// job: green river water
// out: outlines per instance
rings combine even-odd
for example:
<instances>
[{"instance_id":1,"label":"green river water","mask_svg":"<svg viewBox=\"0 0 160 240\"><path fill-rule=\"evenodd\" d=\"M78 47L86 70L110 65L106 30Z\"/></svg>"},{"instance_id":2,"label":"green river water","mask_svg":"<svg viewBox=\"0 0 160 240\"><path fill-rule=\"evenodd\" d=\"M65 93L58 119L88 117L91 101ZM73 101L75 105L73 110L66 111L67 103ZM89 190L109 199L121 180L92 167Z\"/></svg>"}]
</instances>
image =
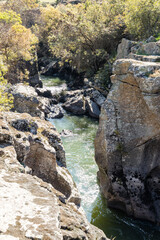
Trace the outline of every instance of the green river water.
<instances>
[{"instance_id":1,"label":"green river water","mask_svg":"<svg viewBox=\"0 0 160 240\"><path fill-rule=\"evenodd\" d=\"M94 157L94 140L98 126L98 121L89 118L84 116L82 117L67 114L61 119L54 119L50 120L56 127L60 133L63 129L67 129L73 131L73 136L67 137L62 137L63 142L66 153L67 166L75 181L82 198L82 205L84 209L88 219L91 223L103 230L107 236L107 237L112 238L116 237L115 240L160 240L160 230L156 226L151 224L147 222L136 220L128 217L123 213L116 210L108 209L105 201L101 195L99 191L99 187L97 181L96 175L98 168L95 162ZM52 83L54 82L52 79Z\"/></svg>"}]
</instances>

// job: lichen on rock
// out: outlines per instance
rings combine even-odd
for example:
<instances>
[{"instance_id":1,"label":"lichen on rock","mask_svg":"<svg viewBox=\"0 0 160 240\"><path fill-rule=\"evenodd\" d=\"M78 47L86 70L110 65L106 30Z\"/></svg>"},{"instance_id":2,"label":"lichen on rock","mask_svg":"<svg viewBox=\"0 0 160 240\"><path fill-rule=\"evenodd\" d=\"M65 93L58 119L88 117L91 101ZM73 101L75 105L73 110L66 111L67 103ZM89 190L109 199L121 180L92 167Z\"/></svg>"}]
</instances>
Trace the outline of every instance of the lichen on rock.
<instances>
[{"instance_id":1,"label":"lichen on rock","mask_svg":"<svg viewBox=\"0 0 160 240\"><path fill-rule=\"evenodd\" d=\"M99 229L91 225L87 220L80 206L80 197L75 184L69 172L66 167L65 154L60 136L53 125L49 122L42 120L37 117L32 117L26 113L21 114L19 113L8 112L0 114L0 188L1 192L0 199L0 240L25 240L30 239L37 240L62 240L66 239L107 240L103 232Z\"/></svg>"},{"instance_id":2,"label":"lichen on rock","mask_svg":"<svg viewBox=\"0 0 160 240\"><path fill-rule=\"evenodd\" d=\"M99 175L101 189L108 202L108 206L124 210L127 214L138 218L160 223L160 197L159 192L160 174L160 150L159 146L160 142L160 110L159 106L160 98L160 64L152 62L144 62L131 59L119 59L114 63L113 70L113 76L111 77L113 85L111 90L102 108L99 127L97 134L95 143L96 151L96 158L99 168Z\"/></svg>"}]
</instances>

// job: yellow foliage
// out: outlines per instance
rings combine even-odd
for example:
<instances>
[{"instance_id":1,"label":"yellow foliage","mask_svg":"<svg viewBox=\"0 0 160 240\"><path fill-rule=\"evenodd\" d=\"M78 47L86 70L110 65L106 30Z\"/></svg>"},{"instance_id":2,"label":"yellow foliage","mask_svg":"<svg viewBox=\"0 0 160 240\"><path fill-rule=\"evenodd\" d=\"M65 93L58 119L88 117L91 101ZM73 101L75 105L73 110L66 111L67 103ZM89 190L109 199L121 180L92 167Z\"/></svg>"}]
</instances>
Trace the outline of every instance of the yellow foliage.
<instances>
[{"instance_id":1,"label":"yellow foliage","mask_svg":"<svg viewBox=\"0 0 160 240\"><path fill-rule=\"evenodd\" d=\"M159 33L160 29L160 0L126 0L125 15L125 23L127 27L127 31L134 36L135 36L139 39L144 39L152 35L155 35Z\"/></svg>"},{"instance_id":2,"label":"yellow foliage","mask_svg":"<svg viewBox=\"0 0 160 240\"><path fill-rule=\"evenodd\" d=\"M22 72L18 72L17 67L16 67L19 60L23 61L27 61L31 60L35 58L35 51L36 45L38 41L37 37L32 33L30 29L28 29L22 25L22 23L20 15L11 10L8 10L4 11L0 11L0 52L3 57L3 61L7 68L10 69L16 73L18 78L23 79L24 75L27 76L27 72L24 71L26 70L22 70ZM6 76L9 76L10 70L9 70Z\"/></svg>"},{"instance_id":3,"label":"yellow foliage","mask_svg":"<svg viewBox=\"0 0 160 240\"><path fill-rule=\"evenodd\" d=\"M21 13L22 11L34 8L37 8L38 6L38 1L36 0L7 0L5 6L8 9L10 9L16 12Z\"/></svg>"},{"instance_id":4,"label":"yellow foliage","mask_svg":"<svg viewBox=\"0 0 160 240\"><path fill-rule=\"evenodd\" d=\"M7 69L3 62L3 56L0 56L0 111L6 111L11 109L13 105L13 96L7 92L7 90L8 84L6 79L4 79L4 75L6 74L7 70Z\"/></svg>"},{"instance_id":5,"label":"yellow foliage","mask_svg":"<svg viewBox=\"0 0 160 240\"><path fill-rule=\"evenodd\" d=\"M22 59L27 60L25 61L31 60L32 56L31 54L34 49L35 49L35 45L38 41L38 40L34 34L32 34L31 30L26 28L20 24L19 23L15 23L10 29L8 33L7 43L6 43L8 46L8 53L7 51L8 57L7 55L8 60ZM5 49L6 51L6 48Z\"/></svg>"},{"instance_id":6,"label":"yellow foliage","mask_svg":"<svg viewBox=\"0 0 160 240\"><path fill-rule=\"evenodd\" d=\"M3 24L1 23L6 24L13 24L17 23L21 24L22 23L20 15L15 12L12 10L7 10L5 11L0 11L0 23Z\"/></svg>"},{"instance_id":7,"label":"yellow foliage","mask_svg":"<svg viewBox=\"0 0 160 240\"><path fill-rule=\"evenodd\" d=\"M55 8L49 5L45 8L41 8L42 16L42 23L40 27L41 41L47 42L52 54L62 59L62 63L69 63L80 72L83 72L89 69L92 71L97 71L99 67L100 61L106 61L108 56L107 51L109 41L112 42L112 39L115 38L116 31L122 26L122 18L121 21L119 19L123 11L124 4L124 0L111 0L105 1L105 0L100 3L95 1L94 2L88 1L84 3L79 4L75 5L70 4L66 5L60 4ZM119 17L117 17L116 21L114 20L118 15Z\"/></svg>"},{"instance_id":8,"label":"yellow foliage","mask_svg":"<svg viewBox=\"0 0 160 240\"><path fill-rule=\"evenodd\" d=\"M1 75L0 77L0 111L6 111L11 109L13 105L13 96L7 92L7 80L5 80Z\"/></svg>"}]
</instances>

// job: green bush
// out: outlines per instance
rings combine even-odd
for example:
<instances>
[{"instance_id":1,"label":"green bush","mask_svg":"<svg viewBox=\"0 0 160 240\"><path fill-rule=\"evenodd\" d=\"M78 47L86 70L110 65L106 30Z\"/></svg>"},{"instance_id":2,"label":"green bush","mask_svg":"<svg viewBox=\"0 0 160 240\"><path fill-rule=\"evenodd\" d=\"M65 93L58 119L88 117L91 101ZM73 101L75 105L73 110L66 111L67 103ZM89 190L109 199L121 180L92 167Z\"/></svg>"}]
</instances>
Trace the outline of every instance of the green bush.
<instances>
[{"instance_id":1,"label":"green bush","mask_svg":"<svg viewBox=\"0 0 160 240\"><path fill-rule=\"evenodd\" d=\"M72 68L76 68L79 73L86 72L94 74L96 72L108 61L108 57L113 48L117 47L118 42L121 37L123 26L124 28L122 13L123 15L124 1L120 0L113 1L109 0L110 1L103 1L100 3L87 1L83 3L75 5L67 4L69 5L59 5L55 8L49 5L45 8L41 8L42 18L40 29L40 39L43 43L43 45L47 44L53 55L61 59L61 64L69 63Z\"/></svg>"},{"instance_id":2,"label":"green bush","mask_svg":"<svg viewBox=\"0 0 160 240\"><path fill-rule=\"evenodd\" d=\"M102 87L103 86L105 88L107 89L105 90L109 90L108 87L109 89L109 85L111 85L110 77L111 73L111 70L112 68L110 64L106 63L103 67L98 70L94 77L94 81L100 83Z\"/></svg>"},{"instance_id":3,"label":"green bush","mask_svg":"<svg viewBox=\"0 0 160 240\"><path fill-rule=\"evenodd\" d=\"M134 38L139 39L145 39L151 36L151 35L155 35L159 33L160 31L160 0L127 0L126 3L124 20L127 27L127 30Z\"/></svg>"}]
</instances>

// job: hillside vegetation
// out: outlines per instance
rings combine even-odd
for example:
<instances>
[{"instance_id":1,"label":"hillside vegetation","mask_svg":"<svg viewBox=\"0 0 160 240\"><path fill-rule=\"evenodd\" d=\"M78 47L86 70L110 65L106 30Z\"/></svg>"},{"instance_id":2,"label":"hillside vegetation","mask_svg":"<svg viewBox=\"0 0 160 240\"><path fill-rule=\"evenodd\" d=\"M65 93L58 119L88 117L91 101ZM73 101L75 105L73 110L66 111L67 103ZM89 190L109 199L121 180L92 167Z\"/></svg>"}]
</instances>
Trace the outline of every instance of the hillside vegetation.
<instances>
[{"instance_id":1,"label":"hillside vegetation","mask_svg":"<svg viewBox=\"0 0 160 240\"><path fill-rule=\"evenodd\" d=\"M74 4L62 4L61 1L56 1L57 5L53 6L49 4L45 6L41 3L53 1L22 0L9 0L1 2L0 15L0 59L1 57L0 65L6 70L1 72L2 77L8 79L19 77L23 80L25 75L29 73L24 69L20 70L17 66L20 61L35 61L37 53L42 56L49 56L53 59L58 59L61 66L65 64L78 72L83 74L84 77L88 77L94 80L98 78L106 86L108 86L112 63L116 54L116 49L123 36L133 40L144 40L152 35L158 38L160 31L160 0L114 0L92 1L87 0L85 3ZM37 11L35 15L34 11Z\"/></svg>"}]
</instances>

